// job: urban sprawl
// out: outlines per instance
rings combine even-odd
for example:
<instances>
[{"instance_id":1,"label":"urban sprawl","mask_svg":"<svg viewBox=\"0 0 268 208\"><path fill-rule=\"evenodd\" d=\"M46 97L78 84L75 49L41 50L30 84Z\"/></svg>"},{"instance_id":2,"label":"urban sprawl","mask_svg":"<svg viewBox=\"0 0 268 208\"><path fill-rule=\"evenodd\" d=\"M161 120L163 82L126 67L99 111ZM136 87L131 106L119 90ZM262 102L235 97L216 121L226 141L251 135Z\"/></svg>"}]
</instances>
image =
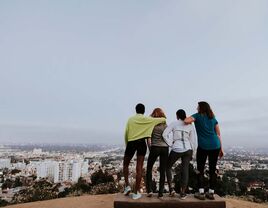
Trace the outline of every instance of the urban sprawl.
<instances>
[{"instance_id":1,"label":"urban sprawl","mask_svg":"<svg viewBox=\"0 0 268 208\"><path fill-rule=\"evenodd\" d=\"M37 181L44 180L54 184L58 184L59 193L67 187L78 182L81 177L90 184L92 174L100 170L107 172L114 178L118 186L123 186L124 180L122 173L123 164L122 160L124 152L124 147L118 146L93 146L88 145L78 148L74 146L66 148L62 147L49 149L50 146L42 145L9 145L0 147L0 194L1 200L11 202L15 195ZM255 170L264 171L268 170L268 151L248 150L241 148L229 148L225 156L218 164L218 177L223 177L226 172L230 171L234 172ZM260 178L254 178L245 185L248 193L253 190L260 189L268 193L268 183ZM153 172L154 181L159 182L158 162L156 162ZM131 182L134 184L135 178L135 162L130 165ZM16 182L17 179L20 182L16 185L9 186L7 182L10 181ZM239 178L233 178L234 183L239 183ZM197 167L194 159L192 162L193 167ZM146 189L143 181L142 190L145 191Z\"/></svg>"}]
</instances>

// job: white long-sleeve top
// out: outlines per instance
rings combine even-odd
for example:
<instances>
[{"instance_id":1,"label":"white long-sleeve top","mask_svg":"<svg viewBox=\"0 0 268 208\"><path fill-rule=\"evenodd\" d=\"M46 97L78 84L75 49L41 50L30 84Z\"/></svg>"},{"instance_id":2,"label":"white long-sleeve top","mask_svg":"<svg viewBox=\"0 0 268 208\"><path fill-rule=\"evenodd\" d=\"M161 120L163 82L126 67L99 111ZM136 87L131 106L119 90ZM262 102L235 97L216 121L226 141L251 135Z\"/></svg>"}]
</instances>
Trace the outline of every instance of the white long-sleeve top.
<instances>
[{"instance_id":1,"label":"white long-sleeve top","mask_svg":"<svg viewBox=\"0 0 268 208\"><path fill-rule=\"evenodd\" d=\"M167 144L171 147L173 151L181 153L189 150L193 150L193 154L195 154L197 147L197 136L195 128L193 124L185 124L183 120L178 120L173 122L165 129L163 133L163 137Z\"/></svg>"}]
</instances>

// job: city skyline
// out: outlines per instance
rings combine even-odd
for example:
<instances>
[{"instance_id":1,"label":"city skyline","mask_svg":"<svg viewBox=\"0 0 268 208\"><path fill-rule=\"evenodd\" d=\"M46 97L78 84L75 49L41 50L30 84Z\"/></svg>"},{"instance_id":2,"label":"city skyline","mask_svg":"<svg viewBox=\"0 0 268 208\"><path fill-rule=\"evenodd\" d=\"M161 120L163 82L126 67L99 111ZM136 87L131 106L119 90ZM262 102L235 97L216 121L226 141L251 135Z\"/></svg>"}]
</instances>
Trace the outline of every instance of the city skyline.
<instances>
[{"instance_id":1,"label":"city skyline","mask_svg":"<svg viewBox=\"0 0 268 208\"><path fill-rule=\"evenodd\" d=\"M267 75L268 29L265 24L268 17L268 1L253 1L186 1L148 1L140 3L136 2L108 1L101 2L95 1L48 1L44 2L28 1L0 1L0 97L0 143L54 143L94 143L123 144L125 124L129 116L133 115L135 106L139 101L146 105L146 115L150 114L155 107L162 107L167 114L168 124L175 119L175 112L180 108L185 109L188 115L195 113L198 100L207 100L211 105L221 126L223 145L268 147L267 119L268 115Z\"/></svg>"}]
</instances>

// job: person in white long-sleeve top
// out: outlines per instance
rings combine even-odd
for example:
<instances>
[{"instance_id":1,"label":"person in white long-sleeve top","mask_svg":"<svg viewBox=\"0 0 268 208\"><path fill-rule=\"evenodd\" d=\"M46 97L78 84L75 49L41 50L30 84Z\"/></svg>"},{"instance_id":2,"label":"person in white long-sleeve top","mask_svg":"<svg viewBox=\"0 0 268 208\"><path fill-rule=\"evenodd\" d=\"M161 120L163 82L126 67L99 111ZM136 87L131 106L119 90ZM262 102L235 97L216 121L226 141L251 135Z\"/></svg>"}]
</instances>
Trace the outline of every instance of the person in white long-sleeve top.
<instances>
[{"instance_id":1,"label":"person in white long-sleeve top","mask_svg":"<svg viewBox=\"0 0 268 208\"><path fill-rule=\"evenodd\" d=\"M189 175L189 164L195 154L197 147L197 136L195 128L193 124L185 124L184 119L186 118L186 114L184 110L181 109L176 112L177 120L173 122L167 127L163 133L163 137L168 145L172 148L168 158L167 170L166 171L169 188L170 195L173 196L175 195L174 187L172 185L172 176L171 169L175 162L181 157L182 163L182 178L180 194L181 199L185 199L187 197L186 193L186 189L188 185Z\"/></svg>"}]
</instances>

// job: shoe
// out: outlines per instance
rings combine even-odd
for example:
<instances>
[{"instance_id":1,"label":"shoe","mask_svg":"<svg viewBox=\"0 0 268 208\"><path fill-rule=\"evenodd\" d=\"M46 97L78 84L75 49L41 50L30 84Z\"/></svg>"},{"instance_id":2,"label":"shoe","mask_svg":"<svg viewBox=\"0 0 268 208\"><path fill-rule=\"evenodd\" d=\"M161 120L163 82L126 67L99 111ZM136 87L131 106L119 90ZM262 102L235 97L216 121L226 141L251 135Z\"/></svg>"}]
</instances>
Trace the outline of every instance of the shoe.
<instances>
[{"instance_id":1,"label":"shoe","mask_svg":"<svg viewBox=\"0 0 268 208\"><path fill-rule=\"evenodd\" d=\"M194 197L200 200L205 200L205 194L203 193L196 192L194 195Z\"/></svg>"},{"instance_id":2,"label":"shoe","mask_svg":"<svg viewBox=\"0 0 268 208\"><path fill-rule=\"evenodd\" d=\"M130 186L126 186L124 190L124 195L127 196L130 194L131 190Z\"/></svg>"},{"instance_id":3,"label":"shoe","mask_svg":"<svg viewBox=\"0 0 268 208\"><path fill-rule=\"evenodd\" d=\"M207 198L211 200L215 200L214 194L212 193L206 193L206 198Z\"/></svg>"},{"instance_id":4,"label":"shoe","mask_svg":"<svg viewBox=\"0 0 268 208\"><path fill-rule=\"evenodd\" d=\"M170 197L174 197L176 193L174 190L172 190L169 195Z\"/></svg>"},{"instance_id":5,"label":"shoe","mask_svg":"<svg viewBox=\"0 0 268 208\"><path fill-rule=\"evenodd\" d=\"M133 200L136 200L142 197L142 196L138 191L137 194L133 193L131 197L132 197Z\"/></svg>"},{"instance_id":6,"label":"shoe","mask_svg":"<svg viewBox=\"0 0 268 208\"><path fill-rule=\"evenodd\" d=\"M159 193L158 196L159 199L162 199L163 197L163 193Z\"/></svg>"},{"instance_id":7,"label":"shoe","mask_svg":"<svg viewBox=\"0 0 268 208\"><path fill-rule=\"evenodd\" d=\"M180 199L184 200L185 199L187 198L187 194L185 193L180 193Z\"/></svg>"},{"instance_id":8,"label":"shoe","mask_svg":"<svg viewBox=\"0 0 268 208\"><path fill-rule=\"evenodd\" d=\"M147 197L152 197L153 196L153 192L149 192L147 195Z\"/></svg>"}]
</instances>

